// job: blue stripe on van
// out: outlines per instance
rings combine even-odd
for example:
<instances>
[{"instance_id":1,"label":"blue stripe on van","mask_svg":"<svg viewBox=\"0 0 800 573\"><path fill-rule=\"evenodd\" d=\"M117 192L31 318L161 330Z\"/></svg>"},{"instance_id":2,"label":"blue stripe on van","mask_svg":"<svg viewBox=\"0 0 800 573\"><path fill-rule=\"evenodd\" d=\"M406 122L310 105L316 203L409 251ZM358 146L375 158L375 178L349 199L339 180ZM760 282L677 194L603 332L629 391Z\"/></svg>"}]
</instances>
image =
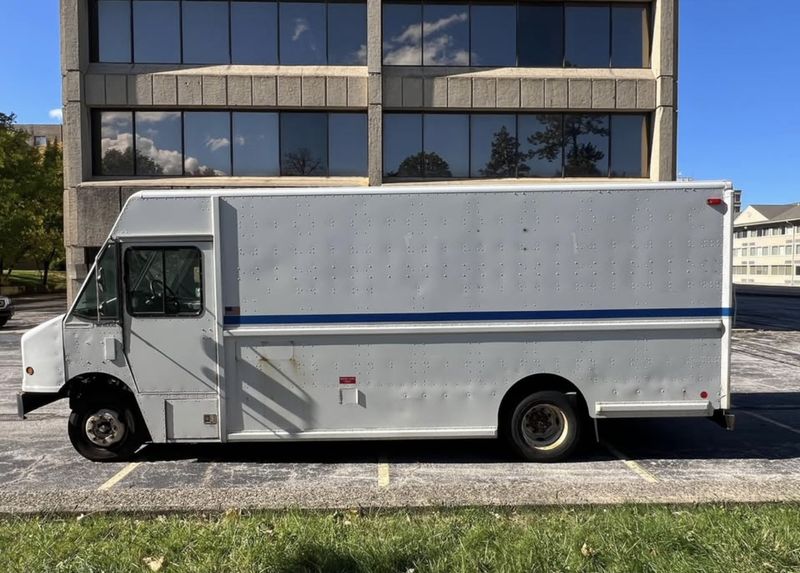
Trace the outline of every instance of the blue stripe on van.
<instances>
[{"instance_id":1,"label":"blue stripe on van","mask_svg":"<svg viewBox=\"0 0 800 573\"><path fill-rule=\"evenodd\" d=\"M732 308L702 308L630 309L572 310L517 311L444 312L422 313L377 313L341 314L262 315L225 316L224 325L347 324L426 322L518 321L531 320L624 319L657 318L695 318L699 317L718 318L732 316Z\"/></svg>"}]
</instances>

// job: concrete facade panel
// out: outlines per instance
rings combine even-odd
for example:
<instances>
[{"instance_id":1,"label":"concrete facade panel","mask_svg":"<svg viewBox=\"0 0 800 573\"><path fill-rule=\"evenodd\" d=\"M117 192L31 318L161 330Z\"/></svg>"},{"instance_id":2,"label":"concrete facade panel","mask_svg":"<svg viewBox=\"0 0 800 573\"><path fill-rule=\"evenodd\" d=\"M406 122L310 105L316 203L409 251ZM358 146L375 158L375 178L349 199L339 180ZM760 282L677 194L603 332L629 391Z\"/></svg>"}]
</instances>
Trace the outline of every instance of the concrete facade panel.
<instances>
[{"instance_id":1,"label":"concrete facade panel","mask_svg":"<svg viewBox=\"0 0 800 573\"><path fill-rule=\"evenodd\" d=\"M302 105L301 90L301 77L279 76L277 79L277 102L278 106L293 107L298 107Z\"/></svg>"},{"instance_id":2,"label":"concrete facade panel","mask_svg":"<svg viewBox=\"0 0 800 573\"><path fill-rule=\"evenodd\" d=\"M473 78L472 83L472 104L473 108L493 108L497 107L497 82L495 78Z\"/></svg>"},{"instance_id":3,"label":"concrete facade panel","mask_svg":"<svg viewBox=\"0 0 800 573\"><path fill-rule=\"evenodd\" d=\"M106 238L109 230L118 216L120 209L120 203L119 188L83 188L79 187L75 195L75 203L79 216L76 220L75 231L69 234L72 240L71 246L89 246L102 245ZM85 222L92 222L86 225Z\"/></svg>"},{"instance_id":4,"label":"concrete facade panel","mask_svg":"<svg viewBox=\"0 0 800 573\"><path fill-rule=\"evenodd\" d=\"M62 84L62 102L80 102L83 98L82 91L81 74L77 71L68 71L63 75Z\"/></svg>"},{"instance_id":5,"label":"concrete facade panel","mask_svg":"<svg viewBox=\"0 0 800 573\"><path fill-rule=\"evenodd\" d=\"M448 101L447 103L449 108L459 108L464 109L472 107L472 83L470 78L458 77L450 77L448 80Z\"/></svg>"},{"instance_id":6,"label":"concrete facade panel","mask_svg":"<svg viewBox=\"0 0 800 573\"><path fill-rule=\"evenodd\" d=\"M105 77L100 74L87 74L85 77L85 87L86 103L89 105L105 105L105 91L106 87L105 82Z\"/></svg>"},{"instance_id":7,"label":"concrete facade panel","mask_svg":"<svg viewBox=\"0 0 800 573\"><path fill-rule=\"evenodd\" d=\"M616 105L617 109L626 110L636 109L637 103L637 97L636 80L619 79L616 83Z\"/></svg>"},{"instance_id":8,"label":"concrete facade panel","mask_svg":"<svg viewBox=\"0 0 800 573\"><path fill-rule=\"evenodd\" d=\"M328 77L326 85L326 100L328 106L337 107L347 107L347 77Z\"/></svg>"},{"instance_id":9,"label":"concrete facade panel","mask_svg":"<svg viewBox=\"0 0 800 573\"><path fill-rule=\"evenodd\" d=\"M675 100L675 85L674 78L667 76L658 77L657 84L657 93L656 98L659 106L675 106L677 102Z\"/></svg>"},{"instance_id":10,"label":"concrete facade panel","mask_svg":"<svg viewBox=\"0 0 800 573\"><path fill-rule=\"evenodd\" d=\"M110 74L105 76L106 105L127 105L127 79L125 75L119 74Z\"/></svg>"},{"instance_id":11,"label":"concrete facade panel","mask_svg":"<svg viewBox=\"0 0 800 573\"><path fill-rule=\"evenodd\" d=\"M637 108L642 109L652 109L656 107L656 85L654 81L650 80L637 80Z\"/></svg>"},{"instance_id":12,"label":"concrete facade panel","mask_svg":"<svg viewBox=\"0 0 800 573\"><path fill-rule=\"evenodd\" d=\"M303 107L322 107L326 105L326 86L324 77L312 76L304 76L302 79L302 94L301 98Z\"/></svg>"},{"instance_id":13,"label":"concrete facade panel","mask_svg":"<svg viewBox=\"0 0 800 573\"><path fill-rule=\"evenodd\" d=\"M599 109L612 110L616 108L616 82L613 80L592 80L592 108Z\"/></svg>"},{"instance_id":14,"label":"concrete facade panel","mask_svg":"<svg viewBox=\"0 0 800 573\"><path fill-rule=\"evenodd\" d=\"M367 77L354 77L352 76L347 78L347 103L349 107L365 108L367 105Z\"/></svg>"},{"instance_id":15,"label":"concrete facade panel","mask_svg":"<svg viewBox=\"0 0 800 573\"><path fill-rule=\"evenodd\" d=\"M523 78L521 81L521 108L538 109L544 108L544 93L545 83L544 79Z\"/></svg>"},{"instance_id":16,"label":"concrete facade panel","mask_svg":"<svg viewBox=\"0 0 800 573\"><path fill-rule=\"evenodd\" d=\"M420 108L423 104L423 81L421 77L404 77L402 80L402 103L403 107Z\"/></svg>"},{"instance_id":17,"label":"concrete facade panel","mask_svg":"<svg viewBox=\"0 0 800 573\"><path fill-rule=\"evenodd\" d=\"M443 108L447 108L447 87L448 83L446 77L436 76L423 78L423 103L424 107Z\"/></svg>"},{"instance_id":18,"label":"concrete facade panel","mask_svg":"<svg viewBox=\"0 0 800 573\"><path fill-rule=\"evenodd\" d=\"M568 102L568 79L545 79L545 108L552 109L566 109L569 107Z\"/></svg>"},{"instance_id":19,"label":"concrete facade panel","mask_svg":"<svg viewBox=\"0 0 800 573\"><path fill-rule=\"evenodd\" d=\"M383 80L383 88L384 98L383 105L390 108L399 108L403 106L402 90L403 78L396 76L388 76L384 75Z\"/></svg>"},{"instance_id":20,"label":"concrete facade panel","mask_svg":"<svg viewBox=\"0 0 800 573\"><path fill-rule=\"evenodd\" d=\"M516 78L498 78L496 87L497 93L497 107L505 109L516 109L520 107L520 80Z\"/></svg>"},{"instance_id":21,"label":"concrete facade panel","mask_svg":"<svg viewBox=\"0 0 800 573\"><path fill-rule=\"evenodd\" d=\"M587 79L570 79L568 89L569 96L568 101L570 108L579 109L590 109L592 106L592 81Z\"/></svg>"},{"instance_id":22,"label":"concrete facade panel","mask_svg":"<svg viewBox=\"0 0 800 573\"><path fill-rule=\"evenodd\" d=\"M197 75L185 75L177 77L178 95L178 105L198 106L202 104L203 100L202 87L202 77Z\"/></svg>"},{"instance_id":23,"label":"concrete facade panel","mask_svg":"<svg viewBox=\"0 0 800 573\"><path fill-rule=\"evenodd\" d=\"M253 88L251 76L245 75L228 76L227 87L227 97L228 105L233 106L252 106L253 102Z\"/></svg>"},{"instance_id":24,"label":"concrete facade panel","mask_svg":"<svg viewBox=\"0 0 800 573\"><path fill-rule=\"evenodd\" d=\"M138 74L136 75L129 75L127 80L128 94L128 103L131 105L152 105L153 101L153 93L152 76L149 74Z\"/></svg>"},{"instance_id":25,"label":"concrete facade panel","mask_svg":"<svg viewBox=\"0 0 800 573\"><path fill-rule=\"evenodd\" d=\"M153 105L177 105L177 85L176 76L169 74L155 74L153 77Z\"/></svg>"},{"instance_id":26,"label":"concrete facade panel","mask_svg":"<svg viewBox=\"0 0 800 573\"><path fill-rule=\"evenodd\" d=\"M276 78L273 76L256 76L252 78L253 86L253 105L258 106L277 106L277 95Z\"/></svg>"},{"instance_id":27,"label":"concrete facade panel","mask_svg":"<svg viewBox=\"0 0 800 573\"><path fill-rule=\"evenodd\" d=\"M227 77L215 75L202 75L202 105L221 106L227 105Z\"/></svg>"}]
</instances>

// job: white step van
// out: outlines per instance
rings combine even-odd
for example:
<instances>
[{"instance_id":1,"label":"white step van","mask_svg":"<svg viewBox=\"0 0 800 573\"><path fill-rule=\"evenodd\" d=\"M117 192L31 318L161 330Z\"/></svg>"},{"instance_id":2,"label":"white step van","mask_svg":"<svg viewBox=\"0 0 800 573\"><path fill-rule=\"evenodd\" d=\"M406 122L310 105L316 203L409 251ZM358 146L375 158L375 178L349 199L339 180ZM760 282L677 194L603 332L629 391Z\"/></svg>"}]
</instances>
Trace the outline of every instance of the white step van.
<instances>
[{"instance_id":1,"label":"white step van","mask_svg":"<svg viewBox=\"0 0 800 573\"><path fill-rule=\"evenodd\" d=\"M731 244L733 193L729 183L683 182L533 186L429 186L335 189L192 190L139 192L126 203L70 311L27 332L22 338L23 381L18 403L20 416L62 397L70 400L69 436L79 453L92 460L129 459L142 443L505 437L522 458L539 462L568 458L592 419L636 417L716 417L730 424Z\"/></svg>"}]
</instances>

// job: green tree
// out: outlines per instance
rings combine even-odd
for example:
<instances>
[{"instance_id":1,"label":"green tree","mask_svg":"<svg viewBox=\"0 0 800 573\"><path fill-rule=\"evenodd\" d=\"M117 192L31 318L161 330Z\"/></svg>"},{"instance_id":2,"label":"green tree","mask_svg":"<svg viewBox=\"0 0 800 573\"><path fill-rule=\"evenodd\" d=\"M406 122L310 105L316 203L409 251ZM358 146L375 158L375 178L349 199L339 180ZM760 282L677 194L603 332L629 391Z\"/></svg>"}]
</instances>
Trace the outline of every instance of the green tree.
<instances>
[{"instance_id":1,"label":"green tree","mask_svg":"<svg viewBox=\"0 0 800 573\"><path fill-rule=\"evenodd\" d=\"M398 167L397 171L386 173L390 177L452 177L452 173L447 162L435 152L420 152L404 159Z\"/></svg>"},{"instance_id":2,"label":"green tree","mask_svg":"<svg viewBox=\"0 0 800 573\"><path fill-rule=\"evenodd\" d=\"M530 167L524 163L530 154L520 152L520 146L517 137L511 135L504 125L500 130L493 135L490 158L484 168L480 169L480 174L485 177L516 177L530 172Z\"/></svg>"},{"instance_id":3,"label":"green tree","mask_svg":"<svg viewBox=\"0 0 800 573\"><path fill-rule=\"evenodd\" d=\"M49 145L42 150L29 146L29 136L14 127L15 116L0 113L0 199L0 276L6 266L8 275L19 261L26 257L35 260L42 273L42 280L44 286L52 263L63 255L63 184L61 147Z\"/></svg>"},{"instance_id":4,"label":"green tree","mask_svg":"<svg viewBox=\"0 0 800 573\"><path fill-rule=\"evenodd\" d=\"M545 128L529 136L528 140L534 148L530 156L553 162L564 151L565 176L592 176L603 175L596 165L606 157L606 153L597 147L589 138L593 136L607 139L610 133L604 116L574 114L565 116L563 123L559 115L541 115L536 117Z\"/></svg>"}]
</instances>

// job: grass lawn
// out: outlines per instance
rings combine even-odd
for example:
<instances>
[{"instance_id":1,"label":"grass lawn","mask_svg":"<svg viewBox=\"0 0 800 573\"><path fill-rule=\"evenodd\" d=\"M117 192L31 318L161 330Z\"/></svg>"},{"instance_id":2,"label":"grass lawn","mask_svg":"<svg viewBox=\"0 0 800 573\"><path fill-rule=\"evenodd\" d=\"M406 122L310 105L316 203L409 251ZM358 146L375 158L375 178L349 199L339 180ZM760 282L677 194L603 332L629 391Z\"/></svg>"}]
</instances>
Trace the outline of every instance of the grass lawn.
<instances>
[{"instance_id":1,"label":"grass lawn","mask_svg":"<svg viewBox=\"0 0 800 573\"><path fill-rule=\"evenodd\" d=\"M36 270L13 270L10 277L4 275L2 279L2 284L12 286L27 286L40 287L42 278L41 272ZM48 286L50 292L66 291L66 273L63 271L50 271L48 274Z\"/></svg>"},{"instance_id":2,"label":"grass lawn","mask_svg":"<svg viewBox=\"0 0 800 573\"><path fill-rule=\"evenodd\" d=\"M800 570L800 505L668 507L660 506L628 506L570 509L466 509L318 512L257 512L252 514L144 516L93 515L80 517L0 518L0 572L46 572L206 571L221 572L421 572L496 571L505 573L539 571L787 572Z\"/></svg>"}]
</instances>

